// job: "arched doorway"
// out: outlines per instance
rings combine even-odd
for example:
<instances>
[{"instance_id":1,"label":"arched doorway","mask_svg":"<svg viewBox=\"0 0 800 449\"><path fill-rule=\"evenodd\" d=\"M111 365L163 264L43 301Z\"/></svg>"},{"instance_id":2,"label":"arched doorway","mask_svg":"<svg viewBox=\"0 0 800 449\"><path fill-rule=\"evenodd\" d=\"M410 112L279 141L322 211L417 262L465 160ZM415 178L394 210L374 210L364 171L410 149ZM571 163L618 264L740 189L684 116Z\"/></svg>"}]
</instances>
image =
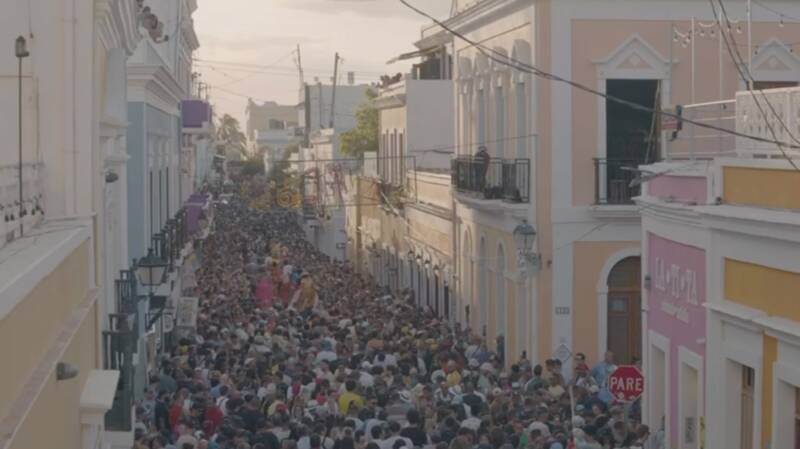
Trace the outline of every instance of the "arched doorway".
<instances>
[{"instance_id":1,"label":"arched doorway","mask_svg":"<svg viewBox=\"0 0 800 449\"><path fill-rule=\"evenodd\" d=\"M617 263L610 272L607 281L608 288L607 311L607 349L614 353L616 364L630 364L633 358L641 359L641 287L640 283L641 263L639 256L625 258Z\"/></svg>"},{"instance_id":2,"label":"arched doorway","mask_svg":"<svg viewBox=\"0 0 800 449\"><path fill-rule=\"evenodd\" d=\"M478 283L478 300L480 305L479 316L480 314L479 321L481 335L486 336L488 320L488 301L487 297L488 285L487 258L487 245L485 237L481 237L478 258L479 258L478 265L479 278Z\"/></svg>"}]
</instances>

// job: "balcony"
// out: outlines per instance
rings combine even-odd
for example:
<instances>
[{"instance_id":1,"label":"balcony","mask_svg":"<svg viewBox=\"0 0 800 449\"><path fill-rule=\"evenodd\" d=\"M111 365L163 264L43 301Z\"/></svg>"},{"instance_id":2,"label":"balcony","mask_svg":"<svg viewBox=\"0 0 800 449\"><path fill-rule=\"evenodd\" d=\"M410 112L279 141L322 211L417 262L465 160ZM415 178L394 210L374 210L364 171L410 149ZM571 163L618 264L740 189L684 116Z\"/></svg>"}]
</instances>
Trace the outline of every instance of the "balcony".
<instances>
[{"instance_id":1,"label":"balcony","mask_svg":"<svg viewBox=\"0 0 800 449\"><path fill-rule=\"evenodd\" d=\"M626 170L626 168L637 168L642 162L632 159L614 159L594 158L595 184L595 205L634 205L633 198L639 195L640 191L640 186L631 187L631 183L636 177L636 172L632 170Z\"/></svg>"},{"instance_id":2,"label":"balcony","mask_svg":"<svg viewBox=\"0 0 800 449\"><path fill-rule=\"evenodd\" d=\"M44 167L42 163L26 163L22 164L22 204L20 204L19 165L15 164L5 165L0 165L0 223L0 247L13 240L21 237L22 229L27 233L44 219L43 184L43 173Z\"/></svg>"},{"instance_id":3,"label":"balcony","mask_svg":"<svg viewBox=\"0 0 800 449\"><path fill-rule=\"evenodd\" d=\"M528 203L530 188L530 159L491 159L487 162L473 157L465 156L452 160L452 183L457 191L486 200L500 200L511 203Z\"/></svg>"}]
</instances>

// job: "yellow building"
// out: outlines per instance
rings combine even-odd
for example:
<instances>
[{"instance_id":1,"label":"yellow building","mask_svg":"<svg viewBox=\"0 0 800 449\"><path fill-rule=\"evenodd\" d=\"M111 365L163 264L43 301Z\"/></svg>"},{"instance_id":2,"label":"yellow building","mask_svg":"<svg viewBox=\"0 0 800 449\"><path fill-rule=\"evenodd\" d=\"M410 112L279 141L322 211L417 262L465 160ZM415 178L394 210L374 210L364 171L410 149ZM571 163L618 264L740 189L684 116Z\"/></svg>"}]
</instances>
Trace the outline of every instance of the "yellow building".
<instances>
[{"instance_id":1,"label":"yellow building","mask_svg":"<svg viewBox=\"0 0 800 449\"><path fill-rule=\"evenodd\" d=\"M800 172L786 161L737 159L717 161L715 184L721 204L702 208L703 219L711 230L711 248L709 252L709 323L707 339L707 447L712 449L795 448L800 436L800 250Z\"/></svg>"}]
</instances>

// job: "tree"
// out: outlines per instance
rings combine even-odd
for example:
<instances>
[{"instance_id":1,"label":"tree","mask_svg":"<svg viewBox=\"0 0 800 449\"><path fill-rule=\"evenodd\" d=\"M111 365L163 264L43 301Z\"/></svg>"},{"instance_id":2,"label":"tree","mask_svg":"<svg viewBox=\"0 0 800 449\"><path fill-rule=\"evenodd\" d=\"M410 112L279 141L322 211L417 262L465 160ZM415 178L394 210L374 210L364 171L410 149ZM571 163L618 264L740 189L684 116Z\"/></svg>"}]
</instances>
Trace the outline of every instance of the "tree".
<instances>
[{"instance_id":1,"label":"tree","mask_svg":"<svg viewBox=\"0 0 800 449\"><path fill-rule=\"evenodd\" d=\"M342 153L351 157L360 157L366 152L377 152L380 132L379 127L379 113L373 102L377 95L377 93L369 88L366 92L366 100L360 104L356 111L356 127L351 130L341 133L339 137L340 147Z\"/></svg>"},{"instance_id":2,"label":"tree","mask_svg":"<svg viewBox=\"0 0 800 449\"><path fill-rule=\"evenodd\" d=\"M240 129L240 125L237 119L225 113L220 120L220 124L217 128L217 139L222 142L224 142L227 148L237 150L242 154L243 158L247 158L247 139L245 135Z\"/></svg>"},{"instance_id":3,"label":"tree","mask_svg":"<svg viewBox=\"0 0 800 449\"><path fill-rule=\"evenodd\" d=\"M292 144L284 148L281 158L274 163L270 168L268 175L268 180L275 182L276 185L287 185L292 178L289 172L291 165L289 162L291 155L299 150L299 146L296 144Z\"/></svg>"}]
</instances>

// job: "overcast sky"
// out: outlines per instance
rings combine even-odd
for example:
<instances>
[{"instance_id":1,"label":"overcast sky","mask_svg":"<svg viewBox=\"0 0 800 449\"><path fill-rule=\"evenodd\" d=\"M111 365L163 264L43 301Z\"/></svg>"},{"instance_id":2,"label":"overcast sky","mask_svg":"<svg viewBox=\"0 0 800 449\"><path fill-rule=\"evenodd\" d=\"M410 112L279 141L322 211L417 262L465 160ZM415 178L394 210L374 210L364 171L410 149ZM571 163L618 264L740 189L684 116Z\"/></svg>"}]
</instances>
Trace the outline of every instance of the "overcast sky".
<instances>
[{"instance_id":1,"label":"overcast sky","mask_svg":"<svg viewBox=\"0 0 800 449\"><path fill-rule=\"evenodd\" d=\"M421 27L430 22L406 8L396 0L199 0L199 7L194 16L196 29L201 43L194 69L211 88L211 97L218 114L229 113L243 121L247 96L256 101L272 100L287 104L296 104L298 99L299 77L293 52L300 43L306 82L313 82L316 76L328 83L333 74L334 54L338 51L344 60L340 73L355 71L357 83L376 81L381 74L392 74L408 70L408 63L387 65L386 61L401 53L413 50L413 42L419 39ZM440 18L448 17L451 0L411 0L414 4Z\"/></svg>"}]
</instances>

